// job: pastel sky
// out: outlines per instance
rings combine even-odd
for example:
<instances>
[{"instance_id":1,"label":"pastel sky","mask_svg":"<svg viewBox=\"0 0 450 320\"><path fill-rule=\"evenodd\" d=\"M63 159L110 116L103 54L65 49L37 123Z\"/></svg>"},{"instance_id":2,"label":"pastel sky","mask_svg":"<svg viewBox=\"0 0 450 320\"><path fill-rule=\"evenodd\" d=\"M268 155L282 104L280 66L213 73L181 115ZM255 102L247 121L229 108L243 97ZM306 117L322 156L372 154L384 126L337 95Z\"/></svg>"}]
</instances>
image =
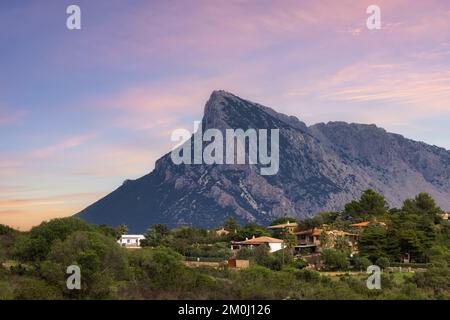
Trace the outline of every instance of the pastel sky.
<instances>
[{"instance_id":1,"label":"pastel sky","mask_svg":"<svg viewBox=\"0 0 450 320\"><path fill-rule=\"evenodd\" d=\"M177 128L192 128L193 121L201 118L204 105L213 89L223 89L297 117L308 124L338 120L363 123L373 123L404 136L450 149L450 0L356 0L352 1L250 0L84 0L66 0L14 1L0 1L0 222L24 230L47 219L74 214L119 186L126 179L139 177L151 171L157 159L171 148L170 133ZM82 13L82 30L69 31L66 27L66 7L72 4L80 5ZM382 29L373 31L366 29L366 8L373 3L381 7Z\"/></svg>"}]
</instances>

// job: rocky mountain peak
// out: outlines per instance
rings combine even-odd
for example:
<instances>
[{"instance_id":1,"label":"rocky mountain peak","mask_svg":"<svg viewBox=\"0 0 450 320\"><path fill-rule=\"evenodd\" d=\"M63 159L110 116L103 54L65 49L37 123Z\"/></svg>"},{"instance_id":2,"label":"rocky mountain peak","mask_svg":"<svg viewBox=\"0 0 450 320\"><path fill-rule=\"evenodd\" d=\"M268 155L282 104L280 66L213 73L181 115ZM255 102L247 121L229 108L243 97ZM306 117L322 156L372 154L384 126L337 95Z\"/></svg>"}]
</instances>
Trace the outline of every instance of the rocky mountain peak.
<instances>
[{"instance_id":1,"label":"rocky mountain peak","mask_svg":"<svg viewBox=\"0 0 450 320\"><path fill-rule=\"evenodd\" d=\"M243 99L233 94L223 90L214 90L205 106L203 121L205 128L216 128L220 129L227 128L240 129L255 128L276 128L288 126L307 131L307 125L294 116L288 116L277 112L270 108L248 100Z\"/></svg>"},{"instance_id":2,"label":"rocky mountain peak","mask_svg":"<svg viewBox=\"0 0 450 320\"><path fill-rule=\"evenodd\" d=\"M116 190L79 213L80 217L90 222L115 226L126 223L132 232L143 232L154 223L164 223L170 226L191 225L206 227L219 226L227 217L233 217L242 223L251 222L267 224L278 217L288 215L300 218L313 215L321 211L343 210L344 204L359 197L364 190L371 188L383 194L391 206L400 206L403 200L414 196L420 192L429 192L443 209L450 210L450 151L405 138L397 134L390 133L374 125L350 124L343 122L322 123L308 127L297 118L279 113L272 109L238 97L225 91L219 90L212 93L206 105L203 120L203 128L232 129L279 129L280 164L278 174L271 176L259 175L255 165L204 165L175 165L168 154L159 159L153 172L136 180L127 182Z\"/></svg>"}]
</instances>

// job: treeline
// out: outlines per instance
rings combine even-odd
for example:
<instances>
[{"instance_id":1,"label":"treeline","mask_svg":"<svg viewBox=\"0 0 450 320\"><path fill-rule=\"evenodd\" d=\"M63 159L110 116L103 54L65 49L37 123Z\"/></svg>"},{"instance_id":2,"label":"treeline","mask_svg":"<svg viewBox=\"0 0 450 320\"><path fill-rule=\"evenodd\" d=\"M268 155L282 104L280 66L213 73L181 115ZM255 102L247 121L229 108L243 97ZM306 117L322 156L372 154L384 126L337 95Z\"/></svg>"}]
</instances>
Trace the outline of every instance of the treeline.
<instances>
[{"instance_id":1,"label":"treeline","mask_svg":"<svg viewBox=\"0 0 450 320\"><path fill-rule=\"evenodd\" d=\"M271 225L293 222L298 222L297 232L325 226L329 229L343 230L353 233L359 230L349 225L361 222L369 222L369 226L364 228L358 239L358 254L352 256L345 240L337 238L334 248L323 250L323 259L327 268L333 270L365 269L367 265L376 264L383 268L387 267L391 264L407 261L411 263L450 263L450 225L442 216L443 211L437 206L433 198L428 193L420 193L415 198L405 200L401 208L389 208L383 196L370 189L363 193L360 199L348 203L342 212L323 212L313 217L298 221L293 217L282 217L273 221ZM250 223L242 226L234 219L230 218L223 223L223 228L229 232L226 236L217 236L213 230L199 229L192 227L177 228L171 230L163 225L153 225L146 234L146 240L141 244L152 247L163 246L171 248L184 256L228 258L230 254L230 241L239 241L254 237L267 236L283 239L290 249L297 243L294 235L281 230L274 230L270 231L265 227ZM238 253L238 257L250 257L256 254L244 249ZM292 261L292 250L285 250L284 259ZM271 260L273 265L279 268L280 261ZM326 242L322 235L321 242Z\"/></svg>"},{"instance_id":2,"label":"treeline","mask_svg":"<svg viewBox=\"0 0 450 320\"><path fill-rule=\"evenodd\" d=\"M352 232L354 228L349 227L350 224L365 221L372 222L369 226L365 228L358 240L359 257L370 260L374 264L378 259L385 264L392 262L401 262L408 260L413 263L450 263L450 224L443 217L443 212L436 204L433 198L428 193L420 193L413 199L406 199L401 208L389 208L383 196L371 190L366 190L359 200L348 203L343 212L327 212L299 222L299 229L318 227L326 223L334 228L345 230Z\"/></svg>"},{"instance_id":3,"label":"treeline","mask_svg":"<svg viewBox=\"0 0 450 320\"><path fill-rule=\"evenodd\" d=\"M285 233L269 232L265 227L252 224L240 225L233 219L229 219L222 224L229 234L217 235L215 231L190 227L170 229L163 225L151 226L146 235L143 249L133 250L123 248L116 242L120 235L127 232L126 226L114 227L90 225L76 218L55 219L33 228L28 232L22 232L0 225L0 299L434 299L449 298L450 274L448 266L450 237L449 227L440 217L440 210L428 195L422 194L411 200L407 200L401 209L389 209L380 195L369 190L364 193L360 200L349 203L343 212L322 214L299 222L299 230L325 225L345 229L352 223L362 221L384 221L386 226L373 225L364 231L360 239L360 253L353 257L349 256L344 246L324 251L323 256L330 270L354 270L382 259L389 262L401 261L408 253L412 261L430 263L426 271L412 275L382 274L382 290L368 290L365 284L366 274L332 277L306 268L306 262L292 254L292 235ZM251 268L239 271L224 266L220 268L189 268L184 265L182 257L205 257L225 259L231 256L230 241L265 235L281 237L291 244L284 250L271 254L262 246L253 250L243 249L237 253L238 257L251 260ZM81 290L69 290L66 285L67 275L66 270L69 265L78 265L82 271ZM283 217L273 223L284 222L293 218Z\"/></svg>"}]
</instances>

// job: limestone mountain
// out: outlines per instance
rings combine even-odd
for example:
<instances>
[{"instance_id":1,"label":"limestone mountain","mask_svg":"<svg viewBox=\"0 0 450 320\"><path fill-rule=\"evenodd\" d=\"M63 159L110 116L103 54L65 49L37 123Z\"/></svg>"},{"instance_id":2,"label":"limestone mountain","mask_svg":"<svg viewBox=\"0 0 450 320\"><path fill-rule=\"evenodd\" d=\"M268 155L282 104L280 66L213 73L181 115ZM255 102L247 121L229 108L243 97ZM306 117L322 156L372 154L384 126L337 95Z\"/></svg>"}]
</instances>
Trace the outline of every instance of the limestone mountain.
<instances>
[{"instance_id":1,"label":"limestone mountain","mask_svg":"<svg viewBox=\"0 0 450 320\"><path fill-rule=\"evenodd\" d=\"M169 153L158 160L152 172L136 180L129 180L116 190L79 213L79 217L93 223L115 226L124 223L134 232L144 232L151 224L162 223L170 226L193 225L200 227L218 226L228 217L233 217L242 222L255 222L266 225L277 217L287 215L302 218L322 211L343 209L344 204L359 197L364 190L371 188L383 194L391 206L399 206L404 199L423 191L431 194L443 209L450 209L450 151L390 133L374 125L354 124L339 122L320 123L309 127L295 117L284 115L262 105L245 100L225 91L214 91L206 105L202 122L203 129L216 128L220 130L231 129L279 129L279 172L275 175L260 175L259 165L185 165L174 165Z\"/></svg>"}]
</instances>

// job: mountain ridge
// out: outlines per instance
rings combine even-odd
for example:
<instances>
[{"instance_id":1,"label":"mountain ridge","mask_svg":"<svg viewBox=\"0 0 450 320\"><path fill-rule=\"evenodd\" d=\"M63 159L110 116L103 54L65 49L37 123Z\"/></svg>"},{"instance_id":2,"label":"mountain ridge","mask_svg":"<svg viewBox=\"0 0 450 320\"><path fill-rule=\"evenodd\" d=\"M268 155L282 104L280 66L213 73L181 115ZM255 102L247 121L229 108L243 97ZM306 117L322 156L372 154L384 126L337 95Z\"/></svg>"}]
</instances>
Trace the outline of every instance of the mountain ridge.
<instances>
[{"instance_id":1,"label":"mountain ridge","mask_svg":"<svg viewBox=\"0 0 450 320\"><path fill-rule=\"evenodd\" d=\"M273 176L262 176L258 174L258 165L175 165L171 161L169 152L156 161L155 168L152 172L138 179L129 181L111 193L80 212L76 215L92 223L105 223L114 226L125 222L131 230L142 232L153 223L164 223L170 226L189 225L208 227L220 225L227 217L233 217L242 222L255 222L266 224L279 216L292 215L301 218L326 210L341 210L344 204L358 197L368 187L384 194L390 206L399 206L402 200L423 191L430 193L444 209L450 209L450 151L406 138L398 134L391 133L373 124L358 124L335 121L308 126L296 117L283 114L263 105L246 100L222 90L214 91L205 105L202 126L205 130L209 128L225 129L280 128L280 169L278 174Z\"/></svg>"}]
</instances>

